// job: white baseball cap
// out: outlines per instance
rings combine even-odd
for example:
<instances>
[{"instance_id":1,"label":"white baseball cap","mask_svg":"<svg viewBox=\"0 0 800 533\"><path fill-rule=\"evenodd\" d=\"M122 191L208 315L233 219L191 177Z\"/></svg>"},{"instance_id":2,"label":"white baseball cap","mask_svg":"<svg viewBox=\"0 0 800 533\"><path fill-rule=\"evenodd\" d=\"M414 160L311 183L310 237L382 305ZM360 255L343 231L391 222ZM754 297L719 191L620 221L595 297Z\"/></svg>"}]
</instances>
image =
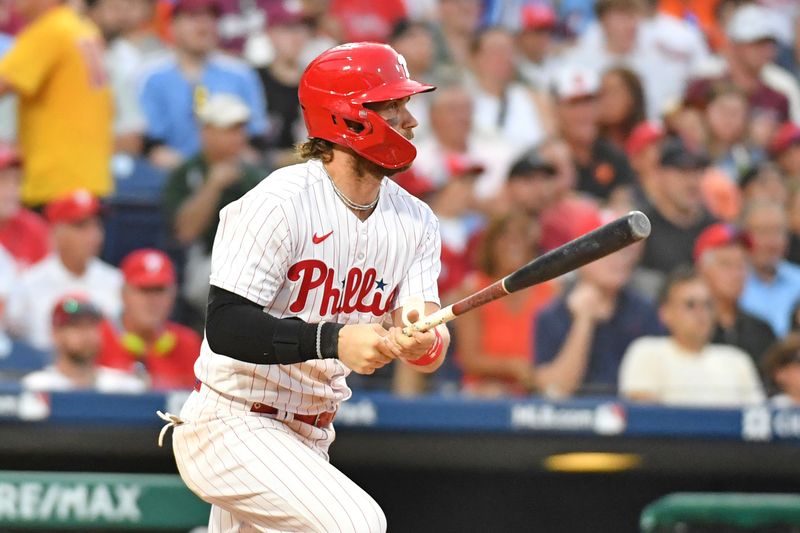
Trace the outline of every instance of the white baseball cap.
<instances>
[{"instance_id":1,"label":"white baseball cap","mask_svg":"<svg viewBox=\"0 0 800 533\"><path fill-rule=\"evenodd\" d=\"M225 128L246 123L250 117L250 110L246 103L236 95L220 93L211 95L206 102L198 112L198 119L202 124L221 128Z\"/></svg>"},{"instance_id":2,"label":"white baseball cap","mask_svg":"<svg viewBox=\"0 0 800 533\"><path fill-rule=\"evenodd\" d=\"M577 66L567 66L559 71L555 77L552 87L555 97L559 100L570 100L593 96L599 92L600 86L600 79L598 73L593 69Z\"/></svg>"},{"instance_id":3,"label":"white baseball cap","mask_svg":"<svg viewBox=\"0 0 800 533\"><path fill-rule=\"evenodd\" d=\"M768 39L776 40L776 29L773 24L771 14L767 9L755 4L748 4L740 7L735 11L728 23L726 29L727 36L732 42L750 43Z\"/></svg>"}]
</instances>

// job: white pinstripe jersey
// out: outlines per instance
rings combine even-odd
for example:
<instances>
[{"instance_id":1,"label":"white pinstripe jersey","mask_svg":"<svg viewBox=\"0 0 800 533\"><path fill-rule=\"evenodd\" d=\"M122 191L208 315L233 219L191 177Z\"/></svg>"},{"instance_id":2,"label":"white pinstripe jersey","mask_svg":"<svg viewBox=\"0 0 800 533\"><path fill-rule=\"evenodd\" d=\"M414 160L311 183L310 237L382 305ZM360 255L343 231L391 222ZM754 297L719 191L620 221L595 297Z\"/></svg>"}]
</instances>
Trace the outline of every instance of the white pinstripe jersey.
<instances>
[{"instance_id":1,"label":"white pinstripe jersey","mask_svg":"<svg viewBox=\"0 0 800 533\"><path fill-rule=\"evenodd\" d=\"M319 160L278 169L239 200L222 209L212 252L211 284L244 297L264 307L264 311L278 318L297 317L309 323L327 321L347 324L384 322L387 313L401 306L408 297L418 295L426 301L439 303L437 285L440 268L440 241L438 221L428 206L388 179L383 179L377 206L367 220L362 221L337 197L330 179ZM312 414L333 409L351 394L344 380L350 369L335 359L313 360L291 365L257 365L239 361L213 352L205 339L194 370L201 381L221 393L255 402L260 402L295 414Z\"/></svg>"}]
</instances>

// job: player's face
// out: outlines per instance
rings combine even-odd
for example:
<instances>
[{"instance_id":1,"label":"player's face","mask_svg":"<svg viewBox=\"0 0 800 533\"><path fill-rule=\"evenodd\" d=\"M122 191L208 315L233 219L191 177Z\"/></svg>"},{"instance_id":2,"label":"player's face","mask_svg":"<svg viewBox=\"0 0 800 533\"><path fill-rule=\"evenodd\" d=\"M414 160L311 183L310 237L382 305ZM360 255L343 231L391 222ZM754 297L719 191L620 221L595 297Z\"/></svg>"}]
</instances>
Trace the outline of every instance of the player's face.
<instances>
[{"instance_id":1,"label":"player's face","mask_svg":"<svg viewBox=\"0 0 800 533\"><path fill-rule=\"evenodd\" d=\"M20 203L21 173L18 168L9 168L0 170L0 221L5 220L14 215L19 208Z\"/></svg>"},{"instance_id":2,"label":"player's face","mask_svg":"<svg viewBox=\"0 0 800 533\"><path fill-rule=\"evenodd\" d=\"M57 353L67 357L72 363L84 365L92 365L100 351L101 343L101 337L100 322L92 318L78 319L71 323L54 328L53 333L53 340Z\"/></svg>"},{"instance_id":3,"label":"player's face","mask_svg":"<svg viewBox=\"0 0 800 533\"><path fill-rule=\"evenodd\" d=\"M158 331L163 327L173 307L176 291L175 286L167 286L147 288L143 288L126 285L123 291L123 304L126 321L130 321L133 328L142 331Z\"/></svg>"},{"instance_id":4,"label":"player's face","mask_svg":"<svg viewBox=\"0 0 800 533\"><path fill-rule=\"evenodd\" d=\"M418 123L407 107L410 97L404 97L404 98L373 103L364 105L374 111L379 115L396 131L406 138L410 140L414 138L413 128L417 127Z\"/></svg>"}]
</instances>

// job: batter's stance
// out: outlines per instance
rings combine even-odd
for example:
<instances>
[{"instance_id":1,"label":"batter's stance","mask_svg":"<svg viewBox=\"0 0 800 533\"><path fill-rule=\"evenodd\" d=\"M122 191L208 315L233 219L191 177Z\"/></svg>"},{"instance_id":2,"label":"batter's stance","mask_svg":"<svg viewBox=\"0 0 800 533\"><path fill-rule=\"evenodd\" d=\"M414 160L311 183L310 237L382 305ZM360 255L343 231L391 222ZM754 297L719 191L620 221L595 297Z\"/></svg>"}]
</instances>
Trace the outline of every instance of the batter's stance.
<instances>
[{"instance_id":1,"label":"batter's stance","mask_svg":"<svg viewBox=\"0 0 800 533\"><path fill-rule=\"evenodd\" d=\"M299 150L306 162L277 170L241 199L223 208L212 254L212 273L205 338L195 369L198 384L178 417L163 414L175 428L173 446L180 475L192 491L212 504L209 531L385 532L385 514L371 497L328 462L328 448L336 436L332 424L338 405L352 395L344 380L351 370L366 375L396 359L425 373L440 367L450 338L444 326L408 338L401 333L403 304L420 296L427 314L439 308L437 281L440 269L440 239L437 219L424 204L384 177L408 168L417 154L410 140L417 123L405 106L410 96L435 89L410 79L403 57L384 44L358 43L343 45L324 52L309 65L300 82L299 96L310 139Z\"/></svg>"}]
</instances>

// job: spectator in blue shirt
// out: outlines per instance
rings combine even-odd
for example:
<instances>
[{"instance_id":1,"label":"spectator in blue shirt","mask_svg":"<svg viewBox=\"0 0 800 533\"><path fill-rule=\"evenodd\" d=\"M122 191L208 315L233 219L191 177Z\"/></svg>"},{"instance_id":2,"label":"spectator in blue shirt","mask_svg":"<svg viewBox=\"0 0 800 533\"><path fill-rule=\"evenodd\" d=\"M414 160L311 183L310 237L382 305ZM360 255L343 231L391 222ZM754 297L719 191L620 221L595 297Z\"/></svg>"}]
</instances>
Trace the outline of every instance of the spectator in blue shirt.
<instances>
[{"instance_id":1,"label":"spectator in blue shirt","mask_svg":"<svg viewBox=\"0 0 800 533\"><path fill-rule=\"evenodd\" d=\"M5 52L10 49L13 43L13 37L4 33L0 33L0 56L4 55Z\"/></svg>"},{"instance_id":2,"label":"spectator in blue shirt","mask_svg":"<svg viewBox=\"0 0 800 533\"><path fill-rule=\"evenodd\" d=\"M784 206L780 203L767 200L755 200L745 206L743 213L743 224L752 242L750 256L752 268L748 275L740 301L742 309L770 324L777 337L784 337L790 329L790 314L800 297L800 267L793 265L784 259L788 243L788 222Z\"/></svg>"},{"instance_id":3,"label":"spectator in blue shirt","mask_svg":"<svg viewBox=\"0 0 800 533\"><path fill-rule=\"evenodd\" d=\"M196 113L211 94L226 93L240 97L253 112L247 128L252 144L260 146L267 126L265 97L256 73L243 61L217 53L218 37L216 29L219 7L214 0L179 0L174 7L172 28L175 41L175 51L145 67L140 80L140 102L147 121L146 148L154 165L170 170L200 150L200 137Z\"/></svg>"},{"instance_id":4,"label":"spectator in blue shirt","mask_svg":"<svg viewBox=\"0 0 800 533\"><path fill-rule=\"evenodd\" d=\"M644 335L662 335L664 331L653 304L627 285L641 252L640 245L622 250L579 269L577 281L572 289L541 311L537 318L535 342L536 363L540 387L547 396L568 397L579 391L586 393L616 394L619 368L623 356L630 342Z\"/></svg>"},{"instance_id":5,"label":"spectator in blue shirt","mask_svg":"<svg viewBox=\"0 0 800 533\"><path fill-rule=\"evenodd\" d=\"M9 95L0 100L0 139L11 143L16 137L16 97ZM13 37L4 33L0 32L0 58L2 58L11 47L14 41Z\"/></svg>"}]
</instances>

